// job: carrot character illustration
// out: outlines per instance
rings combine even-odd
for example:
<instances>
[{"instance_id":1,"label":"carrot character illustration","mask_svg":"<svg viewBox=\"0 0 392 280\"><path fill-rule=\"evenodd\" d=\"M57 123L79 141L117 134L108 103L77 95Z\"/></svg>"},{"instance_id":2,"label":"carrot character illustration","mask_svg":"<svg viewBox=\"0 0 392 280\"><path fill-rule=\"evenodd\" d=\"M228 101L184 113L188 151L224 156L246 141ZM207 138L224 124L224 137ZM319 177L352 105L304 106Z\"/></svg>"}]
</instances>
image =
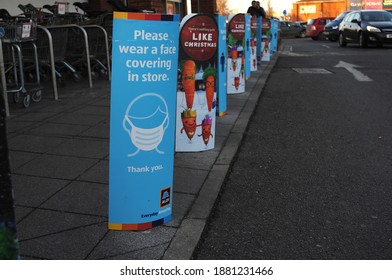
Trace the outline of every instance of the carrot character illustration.
<instances>
[{"instance_id":1,"label":"carrot character illustration","mask_svg":"<svg viewBox=\"0 0 392 280\"><path fill-rule=\"evenodd\" d=\"M253 56L255 53L255 40L251 40L251 52Z\"/></svg>"},{"instance_id":2,"label":"carrot character illustration","mask_svg":"<svg viewBox=\"0 0 392 280\"><path fill-rule=\"evenodd\" d=\"M243 54L241 58L241 74L242 78L244 78L244 74L245 60L245 55Z\"/></svg>"},{"instance_id":3,"label":"carrot character illustration","mask_svg":"<svg viewBox=\"0 0 392 280\"><path fill-rule=\"evenodd\" d=\"M263 56L266 55L268 55L269 49L269 45L270 43L268 39L265 41L265 43L263 51Z\"/></svg>"},{"instance_id":4,"label":"carrot character illustration","mask_svg":"<svg viewBox=\"0 0 392 280\"><path fill-rule=\"evenodd\" d=\"M236 71L237 63L238 56L238 52L237 49L233 49L231 52L232 63L232 67L233 71Z\"/></svg>"},{"instance_id":5,"label":"carrot character illustration","mask_svg":"<svg viewBox=\"0 0 392 280\"><path fill-rule=\"evenodd\" d=\"M206 100L207 100L208 110L210 112L212 108L213 98L214 98L215 86L216 69L211 67L209 67L204 71L203 75L203 79L205 82Z\"/></svg>"},{"instance_id":6,"label":"carrot character illustration","mask_svg":"<svg viewBox=\"0 0 392 280\"><path fill-rule=\"evenodd\" d=\"M240 83L240 77L234 77L234 85L236 90L238 90Z\"/></svg>"},{"instance_id":7,"label":"carrot character illustration","mask_svg":"<svg viewBox=\"0 0 392 280\"><path fill-rule=\"evenodd\" d=\"M202 136L205 144L207 147L210 137L213 137L213 135L211 132L212 123L212 119L208 116L210 115L206 115L202 122L202 134L198 135L198 137Z\"/></svg>"},{"instance_id":8,"label":"carrot character illustration","mask_svg":"<svg viewBox=\"0 0 392 280\"><path fill-rule=\"evenodd\" d=\"M185 129L186 134L190 141L194 137L196 129L199 126L201 126L200 124L198 125L196 123L196 110L186 109L181 114L181 119L183 124L183 128L180 131L181 134Z\"/></svg>"},{"instance_id":9,"label":"carrot character illustration","mask_svg":"<svg viewBox=\"0 0 392 280\"><path fill-rule=\"evenodd\" d=\"M187 106L188 108L192 108L194 99L195 87L196 65L193 60L187 60L183 63L182 68L182 83L185 93L186 100Z\"/></svg>"}]
</instances>

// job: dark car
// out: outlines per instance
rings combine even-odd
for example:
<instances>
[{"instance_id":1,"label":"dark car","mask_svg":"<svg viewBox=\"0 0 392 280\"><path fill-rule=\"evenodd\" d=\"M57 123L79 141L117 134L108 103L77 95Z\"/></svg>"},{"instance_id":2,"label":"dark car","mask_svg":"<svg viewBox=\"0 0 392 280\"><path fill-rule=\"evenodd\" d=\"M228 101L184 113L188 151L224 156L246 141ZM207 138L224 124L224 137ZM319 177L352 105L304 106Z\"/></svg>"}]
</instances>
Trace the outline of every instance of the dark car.
<instances>
[{"instance_id":1,"label":"dark car","mask_svg":"<svg viewBox=\"0 0 392 280\"><path fill-rule=\"evenodd\" d=\"M305 37L305 34L306 28L300 24L295 22L287 21L280 21L280 34L281 38L287 38L291 37L292 38L297 37L301 37L301 38Z\"/></svg>"},{"instance_id":2,"label":"dark car","mask_svg":"<svg viewBox=\"0 0 392 280\"><path fill-rule=\"evenodd\" d=\"M325 38L331 41L337 41L337 40L339 36L339 25L347 13L351 12L349 11L345 11L341 13L334 19L334 20L329 23L325 25L324 34Z\"/></svg>"},{"instance_id":3,"label":"dark car","mask_svg":"<svg viewBox=\"0 0 392 280\"><path fill-rule=\"evenodd\" d=\"M307 37L311 37L313 40L317 40L321 38L323 34L326 23L327 24L333 20L335 18L331 17L322 17L318 18L313 18L308 20L306 28L306 35Z\"/></svg>"},{"instance_id":4,"label":"dark car","mask_svg":"<svg viewBox=\"0 0 392 280\"><path fill-rule=\"evenodd\" d=\"M361 47L365 47L371 43L380 46L384 44L392 44L392 13L380 10L362 10L358 11L354 11L347 14L339 26L339 45L343 47L350 43L358 43Z\"/></svg>"}]
</instances>

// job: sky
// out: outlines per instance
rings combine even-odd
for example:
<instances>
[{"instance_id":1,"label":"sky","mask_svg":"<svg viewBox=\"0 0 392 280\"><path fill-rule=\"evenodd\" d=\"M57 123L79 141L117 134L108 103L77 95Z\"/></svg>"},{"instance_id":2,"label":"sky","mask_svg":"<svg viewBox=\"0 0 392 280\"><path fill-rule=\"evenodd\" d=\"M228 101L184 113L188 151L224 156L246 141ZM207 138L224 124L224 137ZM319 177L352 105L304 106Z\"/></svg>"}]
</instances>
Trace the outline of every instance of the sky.
<instances>
[{"instance_id":1,"label":"sky","mask_svg":"<svg viewBox=\"0 0 392 280\"><path fill-rule=\"evenodd\" d=\"M288 13L292 8L292 2L296 2L292 0L270 0L272 5L272 7L275 13L277 13L277 16L282 15L283 15L283 10L285 10L286 9ZM227 0L228 4L229 7L234 10L237 10L238 13L246 13L247 10L250 5L251 7L251 0ZM259 0L263 8L266 9L267 5L267 0Z\"/></svg>"}]
</instances>

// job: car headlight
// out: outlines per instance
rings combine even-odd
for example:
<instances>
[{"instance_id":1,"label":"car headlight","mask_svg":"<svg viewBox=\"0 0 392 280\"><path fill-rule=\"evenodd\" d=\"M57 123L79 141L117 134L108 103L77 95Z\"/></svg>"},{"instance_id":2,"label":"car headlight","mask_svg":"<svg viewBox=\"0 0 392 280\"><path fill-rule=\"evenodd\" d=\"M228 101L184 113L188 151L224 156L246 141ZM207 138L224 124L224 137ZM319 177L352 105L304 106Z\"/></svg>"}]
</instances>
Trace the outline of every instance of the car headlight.
<instances>
[{"instance_id":1,"label":"car headlight","mask_svg":"<svg viewBox=\"0 0 392 280\"><path fill-rule=\"evenodd\" d=\"M335 30L339 28L339 26L333 26L332 29Z\"/></svg>"},{"instance_id":2,"label":"car headlight","mask_svg":"<svg viewBox=\"0 0 392 280\"><path fill-rule=\"evenodd\" d=\"M368 26L366 27L367 31L372 32L380 32L382 31L378 28L373 26Z\"/></svg>"}]
</instances>

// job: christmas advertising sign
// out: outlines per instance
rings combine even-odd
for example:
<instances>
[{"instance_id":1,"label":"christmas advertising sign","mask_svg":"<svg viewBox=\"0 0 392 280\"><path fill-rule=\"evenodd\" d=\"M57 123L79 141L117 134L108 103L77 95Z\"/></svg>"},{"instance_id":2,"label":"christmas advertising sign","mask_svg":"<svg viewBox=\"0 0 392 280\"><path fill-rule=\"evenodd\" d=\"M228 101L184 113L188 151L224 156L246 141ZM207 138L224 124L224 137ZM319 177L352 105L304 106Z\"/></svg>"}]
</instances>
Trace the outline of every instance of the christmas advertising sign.
<instances>
[{"instance_id":1,"label":"christmas advertising sign","mask_svg":"<svg viewBox=\"0 0 392 280\"><path fill-rule=\"evenodd\" d=\"M262 45L261 52L262 50L261 57L261 61L270 61L271 56L270 51L270 47L271 31L271 27L270 20L268 19L263 18L262 21L262 28L263 32L262 39Z\"/></svg>"},{"instance_id":2,"label":"christmas advertising sign","mask_svg":"<svg viewBox=\"0 0 392 280\"><path fill-rule=\"evenodd\" d=\"M219 30L216 20L213 16L200 14L190 14L182 20L180 28L180 42L179 59L178 78L176 132L176 151L181 152L193 152L210 150L214 148L215 138L216 102L217 102L216 89L217 74L219 66L217 63Z\"/></svg>"},{"instance_id":3,"label":"christmas advertising sign","mask_svg":"<svg viewBox=\"0 0 392 280\"><path fill-rule=\"evenodd\" d=\"M245 92L245 53L244 49L245 41L245 14L236 14L234 15L230 15L229 20L228 26L227 45L228 50L227 69L227 94L234 94L241 93Z\"/></svg>"},{"instance_id":4,"label":"christmas advertising sign","mask_svg":"<svg viewBox=\"0 0 392 280\"><path fill-rule=\"evenodd\" d=\"M113 70L111 90L110 141L109 179L109 229L116 230L145 230L165 223L171 220L172 204L174 161L174 140L177 72L178 64L178 28L179 20L178 15L169 15L114 12L113 27L112 60Z\"/></svg>"},{"instance_id":5,"label":"christmas advertising sign","mask_svg":"<svg viewBox=\"0 0 392 280\"><path fill-rule=\"evenodd\" d=\"M249 60L250 64L250 67L251 71L257 71L257 39L257 31L258 25L257 16L255 15L251 17L251 26L250 45L250 49L251 51Z\"/></svg>"}]
</instances>

